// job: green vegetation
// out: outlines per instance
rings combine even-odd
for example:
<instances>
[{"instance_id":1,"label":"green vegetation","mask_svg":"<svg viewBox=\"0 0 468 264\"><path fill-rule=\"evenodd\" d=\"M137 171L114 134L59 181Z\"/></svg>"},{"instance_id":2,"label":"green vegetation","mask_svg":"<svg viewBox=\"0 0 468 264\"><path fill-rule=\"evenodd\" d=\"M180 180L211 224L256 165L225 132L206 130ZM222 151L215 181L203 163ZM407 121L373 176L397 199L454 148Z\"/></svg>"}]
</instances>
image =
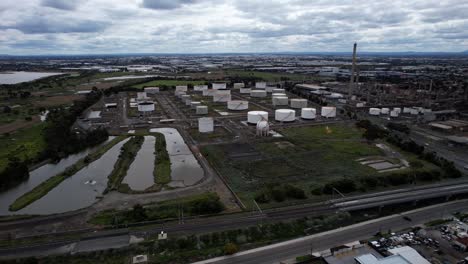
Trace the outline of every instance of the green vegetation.
<instances>
[{"instance_id":1,"label":"green vegetation","mask_svg":"<svg viewBox=\"0 0 468 264\"><path fill-rule=\"evenodd\" d=\"M285 137L280 139L271 139L260 142L248 144L210 145L202 147L202 152L209 161L226 179L231 187L249 208L254 208L252 201L255 200L267 207L315 201L323 199L322 195L331 195L334 187L343 193L358 192L364 192L372 189L383 188L416 182L425 182L438 179L440 172L437 166L423 160L411 153L401 152L410 163L421 165L415 168L405 169L394 172L379 173L372 168L359 163L357 159L368 157L381 157L386 155L370 141L361 137L365 130L351 124L345 125L314 126L295 128L288 128L278 131ZM305 198L300 191L290 192L297 196L287 195L287 188L294 190L298 189L303 191ZM289 185L282 185L285 181Z\"/></svg>"},{"instance_id":2,"label":"green vegetation","mask_svg":"<svg viewBox=\"0 0 468 264\"><path fill-rule=\"evenodd\" d=\"M328 78L319 77L310 75L296 74L268 72L255 71L235 70L228 70L224 73L228 76L235 82L241 82L246 80L253 81L257 80L266 81L276 82L281 81L293 81L316 80L325 80Z\"/></svg>"},{"instance_id":3,"label":"green vegetation","mask_svg":"<svg viewBox=\"0 0 468 264\"><path fill-rule=\"evenodd\" d=\"M144 136L133 136L130 140L123 145L121 152L112 172L109 176L108 186L106 191L115 190L119 189L119 185L120 186L123 179L126 175L129 168L131 164L134 160L144 141Z\"/></svg>"},{"instance_id":4,"label":"green vegetation","mask_svg":"<svg viewBox=\"0 0 468 264\"><path fill-rule=\"evenodd\" d=\"M152 86L161 87L169 87L181 85L198 85L207 83L204 81L182 80L152 80L154 81L147 82L140 84L133 85L132 87L140 89L147 87L154 87Z\"/></svg>"},{"instance_id":5,"label":"green vegetation","mask_svg":"<svg viewBox=\"0 0 468 264\"><path fill-rule=\"evenodd\" d=\"M171 180L171 164L169 155L166 148L166 141L164 135L160 133L156 133L155 136L156 140L155 145L155 149L156 155L155 160L154 173L155 183L162 185L168 184Z\"/></svg>"},{"instance_id":6,"label":"green vegetation","mask_svg":"<svg viewBox=\"0 0 468 264\"><path fill-rule=\"evenodd\" d=\"M15 157L29 164L38 161L36 158L43 152L46 146L43 136L43 130L46 126L43 122L30 128L24 129L19 130L14 133L10 134L3 134L0 138L0 145L2 146L0 149L0 171L4 170L8 164L10 157Z\"/></svg>"},{"instance_id":7,"label":"green vegetation","mask_svg":"<svg viewBox=\"0 0 468 264\"><path fill-rule=\"evenodd\" d=\"M92 217L89 223L100 225L112 225L127 224L145 221L165 220L177 218L179 214L179 210L183 210L186 217L191 216L211 214L216 214L221 212L224 210L224 206L216 193L206 193L204 194L152 204L144 206L138 205L134 206L132 210L119 211L115 210L111 210L100 212Z\"/></svg>"},{"instance_id":8,"label":"green vegetation","mask_svg":"<svg viewBox=\"0 0 468 264\"><path fill-rule=\"evenodd\" d=\"M76 163L65 169L65 171L59 174L54 176L43 182L30 191L24 194L18 198L10 205L9 209L12 211L17 211L25 207L44 196L50 191L57 186L66 179L70 177L86 166L90 163L98 159L111 148L126 137L121 136L114 139L110 142L101 148L94 152L89 154L84 158L80 160Z\"/></svg>"}]
</instances>

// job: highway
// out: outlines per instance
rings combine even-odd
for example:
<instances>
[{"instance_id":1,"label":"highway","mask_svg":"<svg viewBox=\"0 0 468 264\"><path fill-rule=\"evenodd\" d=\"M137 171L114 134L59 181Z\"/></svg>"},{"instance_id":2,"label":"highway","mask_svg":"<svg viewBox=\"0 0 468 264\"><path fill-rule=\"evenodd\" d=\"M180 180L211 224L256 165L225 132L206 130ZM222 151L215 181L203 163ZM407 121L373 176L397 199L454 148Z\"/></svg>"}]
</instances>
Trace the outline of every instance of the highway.
<instances>
[{"instance_id":1,"label":"highway","mask_svg":"<svg viewBox=\"0 0 468 264\"><path fill-rule=\"evenodd\" d=\"M408 212L400 215L395 215L377 219L309 236L243 252L238 253L232 256L221 257L194 263L197 264L265 264L279 263L284 260L293 259L297 256L308 254L311 252L317 252L355 241L368 239L380 230L391 230L395 231L404 229L436 219L440 218L454 212L468 210L468 202L466 200L442 204ZM410 217L411 221L403 219L402 215Z\"/></svg>"},{"instance_id":2,"label":"highway","mask_svg":"<svg viewBox=\"0 0 468 264\"><path fill-rule=\"evenodd\" d=\"M82 243L99 245L99 249L122 247L129 244L128 236L142 237L164 231L171 235L182 234L186 235L207 232L218 232L224 230L234 229L256 225L262 223L287 220L333 213L339 210L345 211L376 207L385 204L408 202L436 197L444 197L461 193L468 193L468 183L459 181L450 185L446 184L440 184L415 188L409 188L337 199L327 203L311 204L266 210L261 213L242 213L202 218L186 218L183 223L173 222L150 226L146 228L140 227L140 231L112 230L100 232L90 232L91 236L85 240L57 241L47 244L20 248L0 249L0 258L9 258L47 255L58 252L65 253L64 248L70 251L77 250L90 250ZM468 207L468 203L464 200L464 206Z\"/></svg>"}]
</instances>

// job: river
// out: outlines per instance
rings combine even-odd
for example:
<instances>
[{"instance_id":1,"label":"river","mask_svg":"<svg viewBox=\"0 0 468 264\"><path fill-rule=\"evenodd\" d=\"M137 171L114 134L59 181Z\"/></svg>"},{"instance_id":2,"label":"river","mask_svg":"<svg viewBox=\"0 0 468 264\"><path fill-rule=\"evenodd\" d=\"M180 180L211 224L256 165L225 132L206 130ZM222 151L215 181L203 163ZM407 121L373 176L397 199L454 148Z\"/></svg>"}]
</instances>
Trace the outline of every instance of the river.
<instances>
[{"instance_id":1,"label":"river","mask_svg":"<svg viewBox=\"0 0 468 264\"><path fill-rule=\"evenodd\" d=\"M0 72L0 84L16 84L20 83L33 81L39 79L52 76L64 74L62 73L38 72L29 72L19 71L17 72Z\"/></svg>"}]
</instances>

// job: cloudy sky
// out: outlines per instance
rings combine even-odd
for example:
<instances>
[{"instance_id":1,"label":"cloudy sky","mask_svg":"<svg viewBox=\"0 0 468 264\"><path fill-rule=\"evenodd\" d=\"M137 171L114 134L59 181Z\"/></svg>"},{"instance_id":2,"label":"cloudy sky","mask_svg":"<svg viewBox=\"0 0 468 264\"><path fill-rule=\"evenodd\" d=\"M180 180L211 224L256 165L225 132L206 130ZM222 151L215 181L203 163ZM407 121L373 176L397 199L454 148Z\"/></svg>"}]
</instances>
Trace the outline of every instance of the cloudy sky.
<instances>
[{"instance_id":1,"label":"cloudy sky","mask_svg":"<svg viewBox=\"0 0 468 264\"><path fill-rule=\"evenodd\" d=\"M390 1L338 0L0 0L0 54L73 54L96 53L133 53L138 52L161 53L249 52L302 51L351 51L353 41L358 41L360 51L459 51L468 50L468 0L394 0Z\"/></svg>"}]
</instances>

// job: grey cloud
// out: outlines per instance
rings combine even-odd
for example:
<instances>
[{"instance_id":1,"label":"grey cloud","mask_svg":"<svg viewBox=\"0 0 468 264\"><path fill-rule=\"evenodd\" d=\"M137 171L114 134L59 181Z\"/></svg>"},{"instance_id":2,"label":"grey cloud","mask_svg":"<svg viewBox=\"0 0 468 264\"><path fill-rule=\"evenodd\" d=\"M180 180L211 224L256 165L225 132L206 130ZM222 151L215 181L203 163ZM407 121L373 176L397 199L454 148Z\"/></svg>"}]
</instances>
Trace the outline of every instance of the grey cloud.
<instances>
[{"instance_id":1,"label":"grey cloud","mask_svg":"<svg viewBox=\"0 0 468 264\"><path fill-rule=\"evenodd\" d=\"M35 34L58 33L87 33L98 32L102 31L109 26L109 23L101 21L87 20L80 20L68 18L69 19L64 19L56 17L52 18L42 17L29 17L11 26L5 26L2 28L11 29L16 29L26 34Z\"/></svg>"},{"instance_id":2,"label":"grey cloud","mask_svg":"<svg viewBox=\"0 0 468 264\"><path fill-rule=\"evenodd\" d=\"M190 4L195 3L196 0L143 0L142 5L145 8L161 10L169 10L179 8L184 5L186 4Z\"/></svg>"},{"instance_id":3,"label":"grey cloud","mask_svg":"<svg viewBox=\"0 0 468 264\"><path fill-rule=\"evenodd\" d=\"M73 0L42 0L41 3L42 6L44 6L62 10L66 10L70 11L74 10L78 7L79 1Z\"/></svg>"}]
</instances>

